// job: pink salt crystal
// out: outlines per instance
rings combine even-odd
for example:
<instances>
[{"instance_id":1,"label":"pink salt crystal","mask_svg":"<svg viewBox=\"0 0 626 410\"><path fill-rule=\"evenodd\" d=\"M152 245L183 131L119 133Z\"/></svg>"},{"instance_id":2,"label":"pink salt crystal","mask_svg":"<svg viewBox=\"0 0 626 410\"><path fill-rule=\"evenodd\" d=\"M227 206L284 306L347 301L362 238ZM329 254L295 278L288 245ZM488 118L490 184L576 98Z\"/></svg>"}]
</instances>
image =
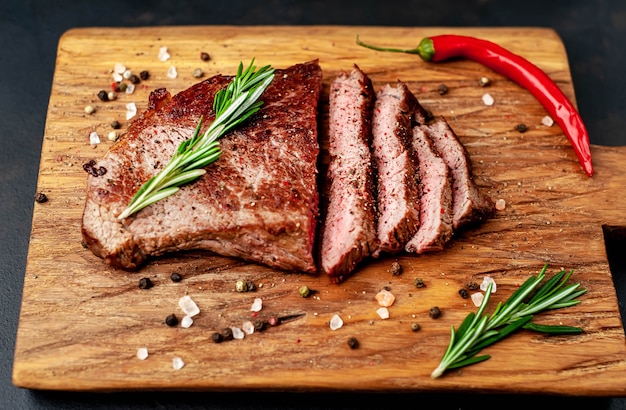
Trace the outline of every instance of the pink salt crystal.
<instances>
[{"instance_id":1,"label":"pink salt crystal","mask_svg":"<svg viewBox=\"0 0 626 410\"><path fill-rule=\"evenodd\" d=\"M378 302L380 306L387 307L391 306L394 302L395 301L395 297L392 293L387 290L383 289L384 290L379 291L375 297Z\"/></svg>"}]
</instances>

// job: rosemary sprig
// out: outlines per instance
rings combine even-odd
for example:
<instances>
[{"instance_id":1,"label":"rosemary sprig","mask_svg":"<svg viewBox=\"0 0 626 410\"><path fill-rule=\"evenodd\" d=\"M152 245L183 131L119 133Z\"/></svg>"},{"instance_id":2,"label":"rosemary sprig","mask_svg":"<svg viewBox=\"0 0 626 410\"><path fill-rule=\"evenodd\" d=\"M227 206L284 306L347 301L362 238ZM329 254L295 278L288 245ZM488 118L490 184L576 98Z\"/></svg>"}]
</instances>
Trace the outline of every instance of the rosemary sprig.
<instances>
[{"instance_id":1,"label":"rosemary sprig","mask_svg":"<svg viewBox=\"0 0 626 410\"><path fill-rule=\"evenodd\" d=\"M548 265L546 263L538 276L533 276L527 279L504 303L499 302L491 316L484 313L492 292L492 283L488 285L483 299L476 313L470 312L456 331L452 326L449 345L437 368L431 374L431 378L437 378L443 375L446 370L463 367L489 359L489 355L475 356L483 349L503 339L521 328L547 334L578 334L584 332L581 328L569 326L549 325L536 324L531 322L535 315L545 311L573 306L581 302L577 298L585 293L586 289L581 289L579 284L566 284L573 272L560 271L542 285Z\"/></svg>"},{"instance_id":2,"label":"rosemary sprig","mask_svg":"<svg viewBox=\"0 0 626 410\"><path fill-rule=\"evenodd\" d=\"M214 98L213 107L215 114L215 119L202 136L200 134L203 118L200 118L194 133L190 139L183 141L165 167L141 186L126 208L117 218L121 220L158 201L176 193L180 186L194 181L206 172L203 168L218 159L221 154L218 139L243 122L259 110L263 103L259 98L274 79L274 69L269 66L260 67L257 72L253 58L250 64L245 70L241 62L236 75L226 88L217 92Z\"/></svg>"}]
</instances>

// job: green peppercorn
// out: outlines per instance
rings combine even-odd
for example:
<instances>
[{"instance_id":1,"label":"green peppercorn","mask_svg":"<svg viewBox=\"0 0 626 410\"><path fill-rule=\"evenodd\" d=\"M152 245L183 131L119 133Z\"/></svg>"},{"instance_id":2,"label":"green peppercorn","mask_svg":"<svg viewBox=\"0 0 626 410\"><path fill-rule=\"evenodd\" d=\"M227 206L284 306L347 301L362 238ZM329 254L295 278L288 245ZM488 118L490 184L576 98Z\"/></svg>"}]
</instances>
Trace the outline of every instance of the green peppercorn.
<instances>
[{"instance_id":1,"label":"green peppercorn","mask_svg":"<svg viewBox=\"0 0 626 410\"><path fill-rule=\"evenodd\" d=\"M304 298L307 298L310 294L310 289L305 285L304 285L299 288L299 295Z\"/></svg>"},{"instance_id":2,"label":"green peppercorn","mask_svg":"<svg viewBox=\"0 0 626 410\"><path fill-rule=\"evenodd\" d=\"M426 286L422 279L420 278L416 278L414 281L414 283L417 288L421 288Z\"/></svg>"},{"instance_id":3,"label":"green peppercorn","mask_svg":"<svg viewBox=\"0 0 626 410\"><path fill-rule=\"evenodd\" d=\"M419 331L421 327L420 327L419 323L414 322L414 323L411 324L411 330L414 332Z\"/></svg>"},{"instance_id":4,"label":"green peppercorn","mask_svg":"<svg viewBox=\"0 0 626 410\"><path fill-rule=\"evenodd\" d=\"M193 70L192 76L195 78L201 78L204 74L202 70L203 69L197 68Z\"/></svg>"},{"instance_id":5,"label":"green peppercorn","mask_svg":"<svg viewBox=\"0 0 626 410\"><path fill-rule=\"evenodd\" d=\"M237 292L247 292L248 290L247 282L243 280L238 280L236 283L235 288Z\"/></svg>"}]
</instances>

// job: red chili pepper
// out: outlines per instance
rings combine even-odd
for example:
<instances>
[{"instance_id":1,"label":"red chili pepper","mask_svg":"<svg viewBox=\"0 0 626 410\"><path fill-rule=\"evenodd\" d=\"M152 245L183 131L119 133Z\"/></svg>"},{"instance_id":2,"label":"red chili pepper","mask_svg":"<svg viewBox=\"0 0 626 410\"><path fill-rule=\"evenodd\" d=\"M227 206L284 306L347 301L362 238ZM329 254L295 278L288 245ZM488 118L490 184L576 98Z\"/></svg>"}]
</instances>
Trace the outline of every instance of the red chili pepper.
<instances>
[{"instance_id":1,"label":"red chili pepper","mask_svg":"<svg viewBox=\"0 0 626 410\"><path fill-rule=\"evenodd\" d=\"M438 62L457 57L463 57L482 64L496 72L514 81L527 90L540 102L550 115L559 125L569 140L585 172L589 176L593 175L589 138L587 130L578 112L572 103L546 73L526 59L509 51L498 45L489 41L467 36L453 35L440 35L422 39L417 48L407 50L374 46L362 42L357 38L358 45L375 50L406 53L419 55L424 61Z\"/></svg>"}]
</instances>

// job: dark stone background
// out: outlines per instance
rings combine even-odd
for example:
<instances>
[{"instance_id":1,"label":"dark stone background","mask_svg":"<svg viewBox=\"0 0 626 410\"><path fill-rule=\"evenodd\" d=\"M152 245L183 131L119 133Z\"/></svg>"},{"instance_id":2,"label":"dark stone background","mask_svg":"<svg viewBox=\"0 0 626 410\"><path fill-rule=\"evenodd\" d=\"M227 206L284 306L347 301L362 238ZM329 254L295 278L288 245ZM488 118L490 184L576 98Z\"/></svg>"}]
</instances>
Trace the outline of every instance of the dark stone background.
<instances>
[{"instance_id":1,"label":"dark stone background","mask_svg":"<svg viewBox=\"0 0 626 410\"><path fill-rule=\"evenodd\" d=\"M562 38L568 53L579 108L589 130L592 144L626 146L626 81L623 76L626 59L626 2L619 0L577 0L569 1L529 0L497 1L493 0L377 1L248 1L244 0L214 1L177 0L173 1L99 0L56 1L36 0L1 0L0 5L0 288L0 409L216 409L220 408L245 409L339 408L366 409L397 407L401 398L408 406L443 409L507 408L513 405L563 408L577 405L592 409L626 409L626 398L584 398L570 397L455 394L402 394L207 393L152 392L117 394L97 394L30 391L14 387L11 382L14 343L17 327L42 140L59 36L70 28L100 26L215 25L318 25L459 26L529 26L554 28ZM626 298L626 260L624 253L626 240L612 236L606 243L623 317Z\"/></svg>"}]
</instances>

